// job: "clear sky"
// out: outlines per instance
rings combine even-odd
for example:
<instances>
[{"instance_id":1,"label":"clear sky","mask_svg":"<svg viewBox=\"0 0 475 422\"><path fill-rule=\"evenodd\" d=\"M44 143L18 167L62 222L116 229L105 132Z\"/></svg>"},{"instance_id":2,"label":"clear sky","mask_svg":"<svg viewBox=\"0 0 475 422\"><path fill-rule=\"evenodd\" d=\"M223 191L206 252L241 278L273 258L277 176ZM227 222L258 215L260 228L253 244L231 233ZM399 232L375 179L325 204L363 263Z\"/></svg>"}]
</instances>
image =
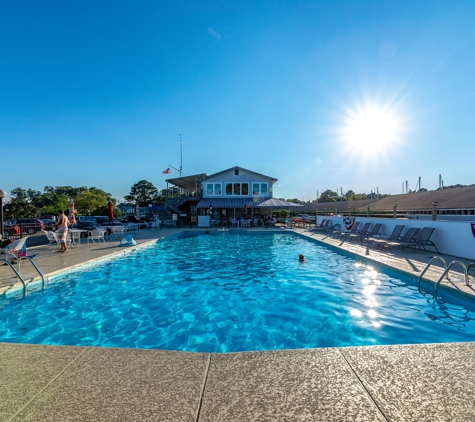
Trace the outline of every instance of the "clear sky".
<instances>
[{"instance_id":1,"label":"clear sky","mask_svg":"<svg viewBox=\"0 0 475 422\"><path fill-rule=\"evenodd\" d=\"M46 185L97 186L121 200L135 182L146 179L162 190L166 178L179 176L174 169L170 175L161 175L168 166L180 167L180 133L183 140L183 175L218 172L235 165L279 179L273 192L276 197L311 199L326 189L399 194L406 179L413 190L420 176L424 188L437 189L439 173L446 184L475 184L473 157L475 148L475 0L344 1L159 1L44 1L0 0L0 126L1 158L0 189L30 188L42 191Z\"/></svg>"}]
</instances>

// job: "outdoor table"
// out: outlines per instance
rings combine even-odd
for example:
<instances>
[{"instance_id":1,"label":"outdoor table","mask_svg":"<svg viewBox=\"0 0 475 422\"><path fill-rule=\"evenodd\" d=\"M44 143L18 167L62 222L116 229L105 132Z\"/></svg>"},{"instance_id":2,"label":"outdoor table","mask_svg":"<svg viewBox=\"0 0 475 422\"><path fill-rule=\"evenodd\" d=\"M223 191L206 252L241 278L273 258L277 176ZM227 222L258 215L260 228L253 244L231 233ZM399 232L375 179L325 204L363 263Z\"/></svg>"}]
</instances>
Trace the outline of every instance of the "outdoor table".
<instances>
[{"instance_id":1,"label":"outdoor table","mask_svg":"<svg viewBox=\"0 0 475 422\"><path fill-rule=\"evenodd\" d=\"M76 233L80 233L80 235L83 233L87 233L88 231L89 230L75 229L69 229L68 231L68 235L70 239L71 243L70 244L72 249L74 247L74 243L75 244L79 246L81 244L78 242L74 242L74 238L73 234Z\"/></svg>"}]
</instances>

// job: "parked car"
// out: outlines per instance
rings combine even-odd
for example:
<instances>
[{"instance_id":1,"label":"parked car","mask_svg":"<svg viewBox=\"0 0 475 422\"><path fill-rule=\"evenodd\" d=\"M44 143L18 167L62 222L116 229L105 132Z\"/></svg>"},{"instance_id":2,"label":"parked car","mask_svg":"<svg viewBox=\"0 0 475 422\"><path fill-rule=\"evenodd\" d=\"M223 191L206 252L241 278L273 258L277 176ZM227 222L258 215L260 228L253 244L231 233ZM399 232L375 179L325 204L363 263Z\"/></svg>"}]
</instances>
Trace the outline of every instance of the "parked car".
<instances>
[{"instance_id":1,"label":"parked car","mask_svg":"<svg viewBox=\"0 0 475 422\"><path fill-rule=\"evenodd\" d=\"M110 221L108 216L97 216L95 217L99 226L121 226L123 225L119 222L115 220Z\"/></svg>"},{"instance_id":2,"label":"parked car","mask_svg":"<svg viewBox=\"0 0 475 422\"><path fill-rule=\"evenodd\" d=\"M7 222L5 222L3 229L3 237L6 237L10 236L19 235L21 231L20 228L20 226L13 224L7 224Z\"/></svg>"},{"instance_id":3,"label":"parked car","mask_svg":"<svg viewBox=\"0 0 475 422\"><path fill-rule=\"evenodd\" d=\"M315 223L317 217L306 214L297 214L296 217L297 219L301 219L304 222L311 223Z\"/></svg>"},{"instance_id":4,"label":"parked car","mask_svg":"<svg viewBox=\"0 0 475 422\"><path fill-rule=\"evenodd\" d=\"M12 219L5 221L5 226L18 226L22 232L32 235L40 231L44 230L44 224L41 219L35 218L19 218L15 219Z\"/></svg>"},{"instance_id":5,"label":"parked car","mask_svg":"<svg viewBox=\"0 0 475 422\"><path fill-rule=\"evenodd\" d=\"M122 226L121 222L112 221L110 224L108 216L85 216L80 218L77 222L77 228L85 230L92 230L98 227L109 226ZM107 227L107 235L111 235L111 229ZM88 237L85 232L82 237Z\"/></svg>"},{"instance_id":6,"label":"parked car","mask_svg":"<svg viewBox=\"0 0 475 422\"><path fill-rule=\"evenodd\" d=\"M77 227L78 229L87 230L91 231L98 227L98 224L96 218L92 216L85 216L80 218L79 218L77 222ZM87 233L82 233L80 237L85 238L87 237Z\"/></svg>"},{"instance_id":7,"label":"parked car","mask_svg":"<svg viewBox=\"0 0 475 422\"><path fill-rule=\"evenodd\" d=\"M135 214L131 214L127 215L120 220L123 223L138 223L139 221L137 219Z\"/></svg>"}]
</instances>

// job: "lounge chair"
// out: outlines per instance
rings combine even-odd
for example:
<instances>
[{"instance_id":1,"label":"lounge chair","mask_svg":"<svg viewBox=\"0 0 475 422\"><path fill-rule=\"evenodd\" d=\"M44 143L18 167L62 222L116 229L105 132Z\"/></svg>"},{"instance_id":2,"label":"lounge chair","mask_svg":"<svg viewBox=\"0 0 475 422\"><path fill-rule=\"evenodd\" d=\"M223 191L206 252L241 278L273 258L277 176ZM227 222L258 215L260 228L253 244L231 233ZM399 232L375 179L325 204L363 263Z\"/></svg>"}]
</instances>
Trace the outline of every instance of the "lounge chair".
<instances>
[{"instance_id":1,"label":"lounge chair","mask_svg":"<svg viewBox=\"0 0 475 422\"><path fill-rule=\"evenodd\" d=\"M382 226L382 224L380 223L376 223L371 230L366 233L368 234L364 234L359 236L361 239L361 244L360 242L361 246L365 240L369 241L369 238L379 236L379 232Z\"/></svg>"},{"instance_id":2,"label":"lounge chair","mask_svg":"<svg viewBox=\"0 0 475 422\"><path fill-rule=\"evenodd\" d=\"M369 241L368 247L370 247L373 243L377 244L377 248L379 248L379 244L380 245L389 241L395 241L400 240L400 235L403 229L404 229L404 225L396 225L393 230L393 232L389 235L379 235L379 237L368 237L368 243Z\"/></svg>"},{"instance_id":3,"label":"lounge chair","mask_svg":"<svg viewBox=\"0 0 475 422\"><path fill-rule=\"evenodd\" d=\"M325 231L330 225L332 221L328 219L323 221L323 224L317 228L316 227L316 231Z\"/></svg>"},{"instance_id":4,"label":"lounge chair","mask_svg":"<svg viewBox=\"0 0 475 422\"><path fill-rule=\"evenodd\" d=\"M416 247L420 249L426 250L424 246L431 246L435 248L438 254L439 252L434 242L430 240L430 238L435 229L430 227L425 227L420 231L419 231L417 235L407 242L398 242L400 247L413 247L415 254Z\"/></svg>"},{"instance_id":5,"label":"lounge chair","mask_svg":"<svg viewBox=\"0 0 475 422\"><path fill-rule=\"evenodd\" d=\"M355 221L351 229L352 230L347 231L339 230L333 230L332 235L332 237L337 238L338 240L338 238L351 233L352 234L356 233L360 224L360 223Z\"/></svg>"},{"instance_id":6,"label":"lounge chair","mask_svg":"<svg viewBox=\"0 0 475 422\"><path fill-rule=\"evenodd\" d=\"M323 219L319 225L315 225L314 227L309 228L309 231L318 231L323 228L323 227L327 220L328 221L330 220Z\"/></svg>"},{"instance_id":7,"label":"lounge chair","mask_svg":"<svg viewBox=\"0 0 475 422\"><path fill-rule=\"evenodd\" d=\"M420 229L418 228L409 228L406 232L400 239L401 240L396 240L384 242L382 244L384 250L384 246L386 246L390 247L391 251L395 246L400 247L402 249L412 243L413 244L415 240L414 240L420 231Z\"/></svg>"},{"instance_id":8,"label":"lounge chair","mask_svg":"<svg viewBox=\"0 0 475 422\"><path fill-rule=\"evenodd\" d=\"M368 233L368 229L371 224L370 222L366 222L362 228L363 229L358 229L354 232L348 232L341 234L341 238L344 242L346 239L350 239L350 242L352 238L358 238L362 236L363 235L367 235Z\"/></svg>"},{"instance_id":9,"label":"lounge chair","mask_svg":"<svg viewBox=\"0 0 475 422\"><path fill-rule=\"evenodd\" d=\"M31 261L33 259L37 256L36 254L32 255L28 255L26 244L28 237L24 237L17 240L7 245L5 248L1 249L0 261L7 261L11 263L17 263L18 271L20 266L20 261L23 259L27 259Z\"/></svg>"},{"instance_id":10,"label":"lounge chair","mask_svg":"<svg viewBox=\"0 0 475 422\"><path fill-rule=\"evenodd\" d=\"M13 260L22 256L27 256L26 242L29 237L24 237L10 243L5 247L1 249L2 256L3 260L12 258Z\"/></svg>"}]
</instances>

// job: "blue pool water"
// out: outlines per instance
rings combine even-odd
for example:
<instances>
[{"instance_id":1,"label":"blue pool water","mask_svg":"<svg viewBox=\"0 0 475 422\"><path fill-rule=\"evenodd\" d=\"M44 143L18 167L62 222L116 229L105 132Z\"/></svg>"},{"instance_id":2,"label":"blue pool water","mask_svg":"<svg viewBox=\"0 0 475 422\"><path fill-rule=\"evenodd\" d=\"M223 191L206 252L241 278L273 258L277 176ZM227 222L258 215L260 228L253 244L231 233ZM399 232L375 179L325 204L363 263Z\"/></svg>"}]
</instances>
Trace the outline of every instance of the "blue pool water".
<instances>
[{"instance_id":1,"label":"blue pool water","mask_svg":"<svg viewBox=\"0 0 475 422\"><path fill-rule=\"evenodd\" d=\"M375 271L359 258L336 252L294 234L268 234L262 235L221 233L210 235L188 233L103 263L53 280L44 291L31 292L23 301L19 297L3 297L0 302L0 341L44 344L167 349L206 352L223 352L255 350L388 344L470 341L475 337L474 302L442 292L444 302L436 302L431 295L418 292L416 282L395 271ZM297 257L302 252L308 261L300 263Z\"/></svg>"}]
</instances>

